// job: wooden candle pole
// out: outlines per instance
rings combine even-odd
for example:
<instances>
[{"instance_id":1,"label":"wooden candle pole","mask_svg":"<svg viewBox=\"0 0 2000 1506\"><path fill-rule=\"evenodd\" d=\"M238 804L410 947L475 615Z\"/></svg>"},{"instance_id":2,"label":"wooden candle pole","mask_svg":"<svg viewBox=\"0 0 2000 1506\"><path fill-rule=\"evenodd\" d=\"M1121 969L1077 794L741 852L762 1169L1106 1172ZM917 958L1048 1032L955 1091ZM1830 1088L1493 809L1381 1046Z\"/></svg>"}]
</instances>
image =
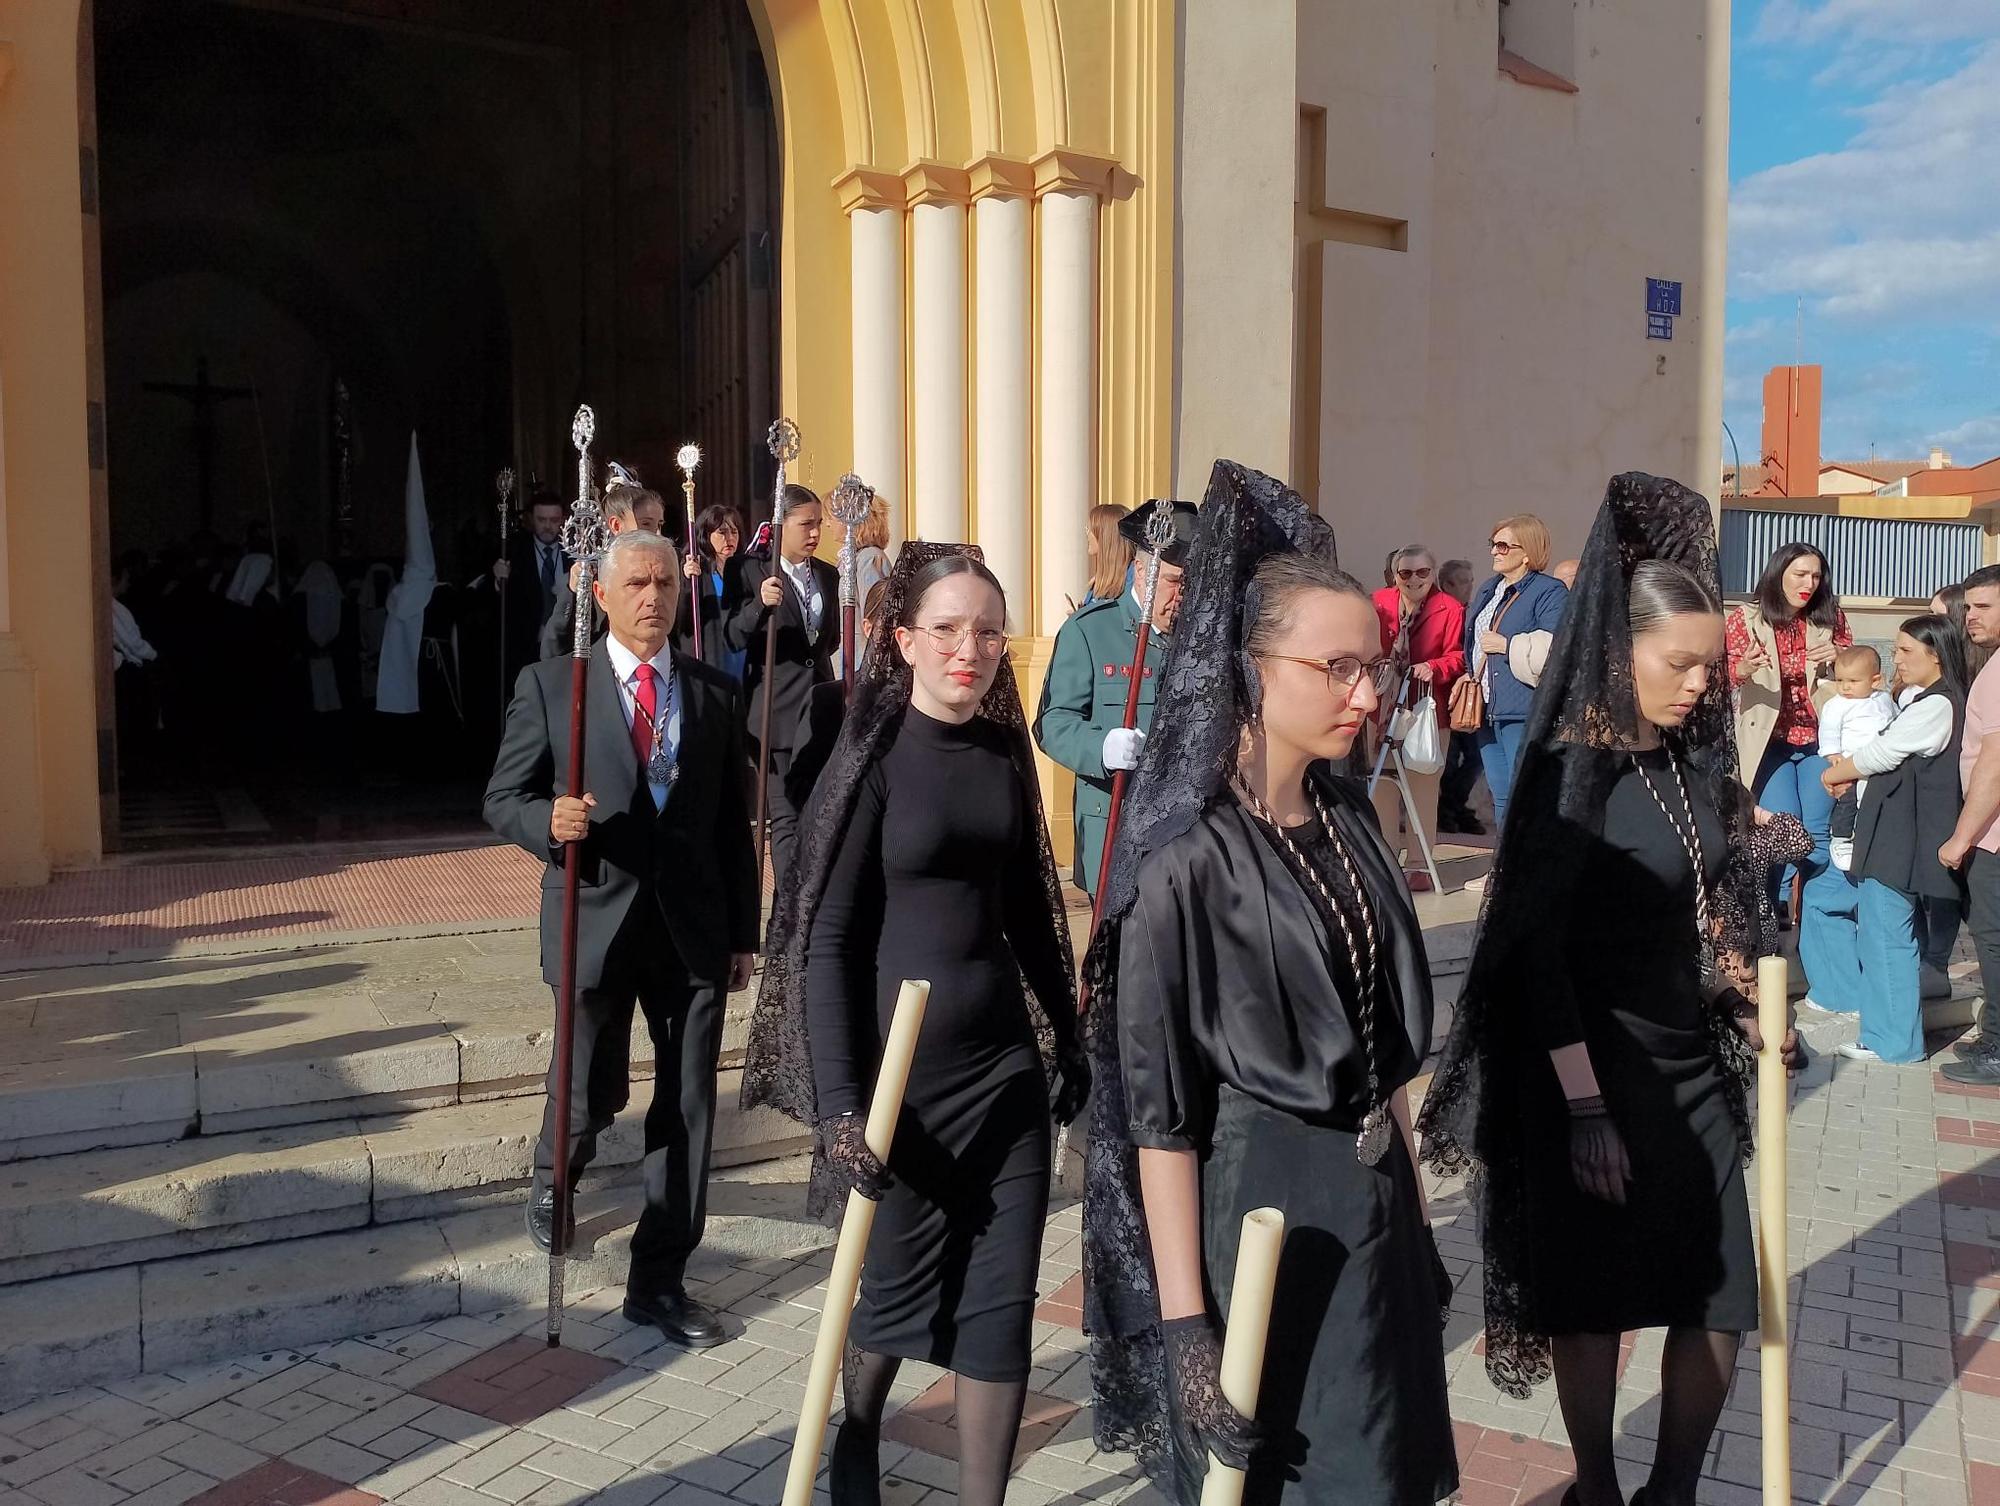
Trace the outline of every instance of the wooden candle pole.
<instances>
[{"instance_id":1,"label":"wooden candle pole","mask_svg":"<svg viewBox=\"0 0 2000 1506\"><path fill-rule=\"evenodd\" d=\"M814 1486L864 1256L878 1205L856 1191L850 1191L830 1273L783 1496L783 1506L811 1506ZM903 982L883 1053L865 1129L866 1144L886 1166L930 989L929 981Z\"/></svg>"},{"instance_id":2,"label":"wooden candle pole","mask_svg":"<svg viewBox=\"0 0 2000 1506\"><path fill-rule=\"evenodd\" d=\"M1792 1499L1789 1390L1787 1204L1787 1140L1788 1078L1779 1050L1788 1028L1789 1004L1787 961L1782 957L1764 957L1758 967L1759 1027L1764 1044L1758 1060L1757 1158L1759 1179L1760 1370L1762 1393L1763 1496L1767 1506L1783 1506Z\"/></svg>"},{"instance_id":3,"label":"wooden candle pole","mask_svg":"<svg viewBox=\"0 0 2000 1506\"><path fill-rule=\"evenodd\" d=\"M1275 1285L1285 1226L1283 1212L1267 1206L1250 1211L1243 1218L1221 1362L1221 1387L1225 1398L1241 1415L1254 1416L1257 1407ZM1245 1474L1220 1462L1211 1454L1201 1496L1202 1506L1241 1506L1245 1487Z\"/></svg>"}]
</instances>

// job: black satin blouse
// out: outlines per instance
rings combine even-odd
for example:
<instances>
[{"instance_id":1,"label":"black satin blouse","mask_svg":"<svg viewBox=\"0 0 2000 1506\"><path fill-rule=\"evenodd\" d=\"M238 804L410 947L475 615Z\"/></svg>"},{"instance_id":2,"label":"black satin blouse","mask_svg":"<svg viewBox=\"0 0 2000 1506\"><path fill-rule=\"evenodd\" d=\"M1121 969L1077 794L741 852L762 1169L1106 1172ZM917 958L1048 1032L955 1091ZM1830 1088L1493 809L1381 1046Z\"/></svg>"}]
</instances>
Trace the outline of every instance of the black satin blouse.
<instances>
[{"instance_id":1,"label":"black satin blouse","mask_svg":"<svg viewBox=\"0 0 2000 1506\"><path fill-rule=\"evenodd\" d=\"M1121 1066L1133 1143L1162 1150L1206 1149L1220 1083L1275 1109L1312 1124L1353 1131L1368 1109L1367 1072L1346 944L1316 893L1310 896L1274 837L1225 789L1191 829L1145 857L1139 869L1135 902L1119 937L1118 1018ZM1313 776L1374 906L1383 966L1374 1001L1379 1093L1383 1098L1415 1076L1428 1046L1434 1012L1429 972L1414 908L1358 781L1335 776L1316 763ZM1293 838L1319 862L1332 860L1315 824Z\"/></svg>"}]
</instances>

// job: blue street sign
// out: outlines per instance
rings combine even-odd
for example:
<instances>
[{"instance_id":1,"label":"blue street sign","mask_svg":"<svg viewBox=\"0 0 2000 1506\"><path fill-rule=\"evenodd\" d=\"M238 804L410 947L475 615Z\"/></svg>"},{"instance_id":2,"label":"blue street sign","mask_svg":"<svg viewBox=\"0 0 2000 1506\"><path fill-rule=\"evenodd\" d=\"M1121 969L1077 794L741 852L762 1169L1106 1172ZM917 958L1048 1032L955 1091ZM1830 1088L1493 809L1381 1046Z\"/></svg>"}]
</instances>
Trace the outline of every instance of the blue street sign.
<instances>
[{"instance_id":1,"label":"blue street sign","mask_svg":"<svg viewBox=\"0 0 2000 1506\"><path fill-rule=\"evenodd\" d=\"M1649 313L1647 317L1647 338L1652 339L1671 340L1673 336L1673 318L1671 314L1661 313Z\"/></svg>"},{"instance_id":2,"label":"blue street sign","mask_svg":"<svg viewBox=\"0 0 2000 1506\"><path fill-rule=\"evenodd\" d=\"M1679 316L1682 312L1682 282L1647 278L1647 313L1654 315Z\"/></svg>"}]
</instances>

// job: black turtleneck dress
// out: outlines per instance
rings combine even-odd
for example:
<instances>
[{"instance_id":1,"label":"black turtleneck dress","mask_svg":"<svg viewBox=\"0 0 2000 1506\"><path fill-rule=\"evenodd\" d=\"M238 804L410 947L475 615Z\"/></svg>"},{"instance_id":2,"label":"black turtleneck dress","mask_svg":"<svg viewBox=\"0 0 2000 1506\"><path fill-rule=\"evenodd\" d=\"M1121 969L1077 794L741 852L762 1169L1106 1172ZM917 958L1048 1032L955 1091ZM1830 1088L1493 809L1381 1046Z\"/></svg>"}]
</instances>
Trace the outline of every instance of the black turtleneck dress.
<instances>
[{"instance_id":1,"label":"black turtleneck dress","mask_svg":"<svg viewBox=\"0 0 2000 1506\"><path fill-rule=\"evenodd\" d=\"M903 979L929 979L932 989L889 1162L893 1180L876 1217L849 1337L864 1351L931 1362L978 1381L1017 1382L1029 1375L1036 1268L1047 1207L1052 1129L1048 1093L1022 979L1048 1002L1070 998L1066 964L1040 876L1040 836L1001 728L982 718L953 726L910 707L865 776L810 929L806 1009L819 1114L866 1113L880 1051Z\"/></svg>"}]
</instances>

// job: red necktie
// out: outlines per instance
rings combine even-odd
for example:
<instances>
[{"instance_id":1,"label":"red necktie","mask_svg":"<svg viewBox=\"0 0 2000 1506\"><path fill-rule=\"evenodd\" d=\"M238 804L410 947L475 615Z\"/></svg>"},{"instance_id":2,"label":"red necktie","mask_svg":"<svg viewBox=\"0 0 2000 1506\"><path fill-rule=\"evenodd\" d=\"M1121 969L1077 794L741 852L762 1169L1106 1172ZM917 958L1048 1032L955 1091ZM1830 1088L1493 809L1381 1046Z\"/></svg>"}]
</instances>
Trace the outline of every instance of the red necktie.
<instances>
[{"instance_id":1,"label":"red necktie","mask_svg":"<svg viewBox=\"0 0 2000 1506\"><path fill-rule=\"evenodd\" d=\"M635 713L632 724L632 736L642 777L644 777L653 751L654 741L654 722L657 714L656 673L651 663L640 663L634 673Z\"/></svg>"}]
</instances>

